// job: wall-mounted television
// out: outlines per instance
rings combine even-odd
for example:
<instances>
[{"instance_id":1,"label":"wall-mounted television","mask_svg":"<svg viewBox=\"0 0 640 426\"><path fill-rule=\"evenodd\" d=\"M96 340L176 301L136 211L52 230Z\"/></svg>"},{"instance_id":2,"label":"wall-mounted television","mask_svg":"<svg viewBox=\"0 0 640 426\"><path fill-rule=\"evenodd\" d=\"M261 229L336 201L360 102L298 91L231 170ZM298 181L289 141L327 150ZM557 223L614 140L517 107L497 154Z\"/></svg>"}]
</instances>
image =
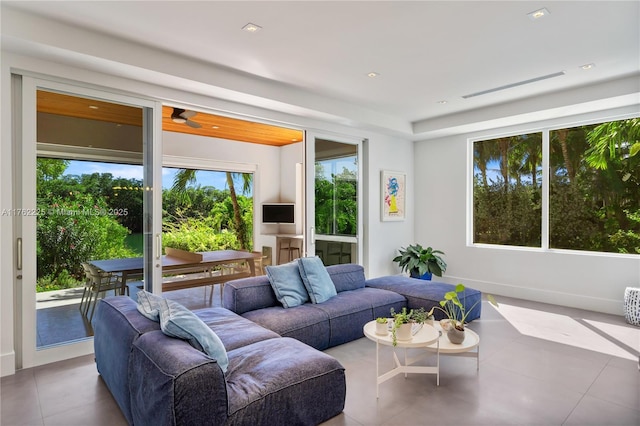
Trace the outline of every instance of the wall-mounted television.
<instances>
[{"instance_id":1,"label":"wall-mounted television","mask_svg":"<svg viewBox=\"0 0 640 426\"><path fill-rule=\"evenodd\" d=\"M262 203L262 223L267 224L295 224L295 203Z\"/></svg>"}]
</instances>

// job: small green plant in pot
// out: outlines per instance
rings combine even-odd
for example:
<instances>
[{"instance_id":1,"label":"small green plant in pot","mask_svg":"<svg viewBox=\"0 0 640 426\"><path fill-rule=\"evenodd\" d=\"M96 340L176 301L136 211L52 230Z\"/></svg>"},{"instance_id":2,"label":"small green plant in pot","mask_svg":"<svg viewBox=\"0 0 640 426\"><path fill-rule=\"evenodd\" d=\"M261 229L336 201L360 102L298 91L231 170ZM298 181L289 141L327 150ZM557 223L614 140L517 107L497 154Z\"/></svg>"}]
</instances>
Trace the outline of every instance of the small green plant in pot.
<instances>
[{"instance_id":1,"label":"small green plant in pot","mask_svg":"<svg viewBox=\"0 0 640 426\"><path fill-rule=\"evenodd\" d=\"M431 274L441 276L446 271L447 265L441 256L445 253L439 250L435 250L431 247L423 248L419 243L398 249L400 254L393 259L393 262L397 262L403 272L408 271L411 277L416 278L431 279Z\"/></svg>"},{"instance_id":2,"label":"small green plant in pot","mask_svg":"<svg viewBox=\"0 0 640 426\"><path fill-rule=\"evenodd\" d=\"M411 331L413 323L423 324L427 319L428 315L423 308L407 311L407 307L403 307L401 312L396 313L392 307L390 312L393 319L392 336L392 342L393 346L397 346L398 334L408 333L401 337L401 340L408 340L411 336ZM404 330L400 330L402 326Z\"/></svg>"},{"instance_id":3,"label":"small green plant in pot","mask_svg":"<svg viewBox=\"0 0 640 426\"><path fill-rule=\"evenodd\" d=\"M388 332L388 318L379 317L377 318L376 319L376 334L382 335L386 335Z\"/></svg>"},{"instance_id":4,"label":"small green plant in pot","mask_svg":"<svg viewBox=\"0 0 640 426\"><path fill-rule=\"evenodd\" d=\"M439 302L439 306L434 306L426 315L431 316L436 308L441 311L446 315L447 319L442 321L443 329L447 332L447 336L452 343L456 344L460 344L464 341L465 323L469 314L480 301L474 303L468 310L460 299L461 294L464 301L464 296L465 286L461 283L456 285L455 289L446 293L443 300ZM488 302L497 307L499 306L492 295L487 295Z\"/></svg>"}]
</instances>

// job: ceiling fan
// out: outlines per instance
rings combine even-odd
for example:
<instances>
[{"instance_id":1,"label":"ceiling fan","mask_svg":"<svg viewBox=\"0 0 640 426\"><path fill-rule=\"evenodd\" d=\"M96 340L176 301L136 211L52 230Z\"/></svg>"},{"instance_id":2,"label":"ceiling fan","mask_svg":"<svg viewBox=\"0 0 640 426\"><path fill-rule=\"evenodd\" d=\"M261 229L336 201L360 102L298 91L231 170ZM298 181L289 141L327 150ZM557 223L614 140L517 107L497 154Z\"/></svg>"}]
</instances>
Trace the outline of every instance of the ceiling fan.
<instances>
[{"instance_id":1,"label":"ceiling fan","mask_svg":"<svg viewBox=\"0 0 640 426\"><path fill-rule=\"evenodd\" d=\"M177 108L173 108L173 112L171 115L171 119L173 122L182 124L182 123L186 124L191 127L196 128L200 128L202 125L194 121L190 120L190 118L195 116L198 112Z\"/></svg>"}]
</instances>

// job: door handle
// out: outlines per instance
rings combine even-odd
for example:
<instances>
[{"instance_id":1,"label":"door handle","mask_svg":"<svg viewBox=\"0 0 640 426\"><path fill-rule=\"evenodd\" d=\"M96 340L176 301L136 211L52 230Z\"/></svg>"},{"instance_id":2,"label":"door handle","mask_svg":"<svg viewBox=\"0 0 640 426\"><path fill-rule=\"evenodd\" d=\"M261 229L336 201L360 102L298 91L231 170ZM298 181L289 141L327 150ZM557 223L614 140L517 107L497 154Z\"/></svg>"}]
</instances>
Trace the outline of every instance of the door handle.
<instances>
[{"instance_id":1,"label":"door handle","mask_svg":"<svg viewBox=\"0 0 640 426\"><path fill-rule=\"evenodd\" d=\"M17 251L16 255L17 261L17 270L20 271L22 270L23 261L22 252L22 238L17 238Z\"/></svg>"},{"instance_id":2,"label":"door handle","mask_svg":"<svg viewBox=\"0 0 640 426\"><path fill-rule=\"evenodd\" d=\"M156 234L156 258L157 260L161 258L161 245L160 234Z\"/></svg>"},{"instance_id":3,"label":"door handle","mask_svg":"<svg viewBox=\"0 0 640 426\"><path fill-rule=\"evenodd\" d=\"M315 244L315 229L314 227L310 227L310 242L313 244Z\"/></svg>"}]
</instances>

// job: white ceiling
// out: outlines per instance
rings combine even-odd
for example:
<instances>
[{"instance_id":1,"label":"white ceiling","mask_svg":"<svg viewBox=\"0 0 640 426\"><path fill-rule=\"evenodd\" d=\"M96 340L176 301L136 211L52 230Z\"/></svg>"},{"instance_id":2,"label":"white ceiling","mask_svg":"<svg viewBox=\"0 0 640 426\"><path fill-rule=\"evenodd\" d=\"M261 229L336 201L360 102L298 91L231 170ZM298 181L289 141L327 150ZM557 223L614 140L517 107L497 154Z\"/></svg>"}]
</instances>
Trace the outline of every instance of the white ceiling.
<instances>
[{"instance_id":1,"label":"white ceiling","mask_svg":"<svg viewBox=\"0 0 640 426\"><path fill-rule=\"evenodd\" d=\"M97 2L93 1L15 2L3 1L1 5L40 15L196 60L216 69L239 70L246 77L279 82L278 86L298 96L291 103L304 108L315 109L314 100L322 98L342 105L344 109L364 110L407 124L409 128L426 128L436 119L569 89L574 89L625 77L638 77L640 70L640 1L584 1L407 1L244 2L182 1ZM559 72L565 75L517 86L467 99L463 96L542 77ZM544 6L551 14L533 21L526 14ZM259 32L250 33L240 30L248 22L263 27ZM580 66L591 63L596 66L586 71ZM380 74L375 79L367 76L371 70Z\"/></svg>"}]
</instances>

